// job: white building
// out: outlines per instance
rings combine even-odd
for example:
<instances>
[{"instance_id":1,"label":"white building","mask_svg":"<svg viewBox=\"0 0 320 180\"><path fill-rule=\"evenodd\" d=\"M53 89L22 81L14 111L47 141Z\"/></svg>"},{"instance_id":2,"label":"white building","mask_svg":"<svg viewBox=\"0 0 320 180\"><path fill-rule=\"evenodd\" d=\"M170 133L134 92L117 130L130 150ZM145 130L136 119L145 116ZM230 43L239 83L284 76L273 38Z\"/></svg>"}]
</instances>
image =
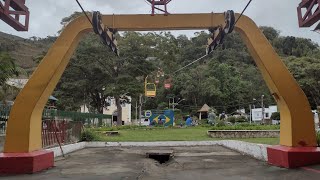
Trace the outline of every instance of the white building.
<instances>
[{"instance_id":1,"label":"white building","mask_svg":"<svg viewBox=\"0 0 320 180\"><path fill-rule=\"evenodd\" d=\"M262 108L254 108L256 109L252 109L252 120L253 122L257 122L258 123L262 121ZM278 112L277 106L269 106L268 108L264 108L264 119L270 119L272 114L272 113L277 112Z\"/></svg>"},{"instance_id":2,"label":"white building","mask_svg":"<svg viewBox=\"0 0 320 180\"><path fill-rule=\"evenodd\" d=\"M13 86L17 88L21 89L25 86L29 79L21 79L9 78L6 82L7 85Z\"/></svg>"},{"instance_id":3,"label":"white building","mask_svg":"<svg viewBox=\"0 0 320 180\"><path fill-rule=\"evenodd\" d=\"M130 103L126 103L122 105L122 121L124 125L132 124L130 123L132 122L131 115L131 105ZM108 107L103 109L103 114L110 115L112 115L112 121L117 121L117 115L118 117L117 109L116 105L115 100L114 98L110 98L109 103L111 104ZM81 108L81 112L84 113L88 113L89 111L86 105L82 105ZM128 97L129 101L131 101L131 97Z\"/></svg>"}]
</instances>

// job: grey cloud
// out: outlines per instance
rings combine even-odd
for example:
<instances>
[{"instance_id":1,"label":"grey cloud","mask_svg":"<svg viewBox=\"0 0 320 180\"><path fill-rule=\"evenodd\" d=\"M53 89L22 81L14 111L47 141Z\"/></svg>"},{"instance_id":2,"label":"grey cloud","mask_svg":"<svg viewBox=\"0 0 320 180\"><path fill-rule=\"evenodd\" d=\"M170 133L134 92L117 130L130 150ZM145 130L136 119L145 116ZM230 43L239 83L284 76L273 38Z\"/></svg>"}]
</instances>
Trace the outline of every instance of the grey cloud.
<instances>
[{"instance_id":1,"label":"grey cloud","mask_svg":"<svg viewBox=\"0 0 320 180\"><path fill-rule=\"evenodd\" d=\"M258 25L268 25L280 30L282 35L289 35L309 38L316 42L320 43L320 35L310 30L313 28L299 28L297 18L296 8L301 0L267 0L254 0L245 13L245 14L252 18ZM60 22L62 18L68 16L75 11L81 11L74 0L27 0L27 4L31 12L30 23L30 28L29 32L17 32L7 25L0 21L0 31L2 31L24 37L36 36L43 37L50 35L55 35L57 31L61 28ZM232 9L240 13L248 1L246 0L173 0L168 9L173 13L189 13L222 12L229 9ZM129 14L138 13L136 14L150 13L151 7L143 0L79 0L87 11L98 10L105 14ZM173 34L185 33L190 34L193 32L187 31L176 32Z\"/></svg>"}]
</instances>

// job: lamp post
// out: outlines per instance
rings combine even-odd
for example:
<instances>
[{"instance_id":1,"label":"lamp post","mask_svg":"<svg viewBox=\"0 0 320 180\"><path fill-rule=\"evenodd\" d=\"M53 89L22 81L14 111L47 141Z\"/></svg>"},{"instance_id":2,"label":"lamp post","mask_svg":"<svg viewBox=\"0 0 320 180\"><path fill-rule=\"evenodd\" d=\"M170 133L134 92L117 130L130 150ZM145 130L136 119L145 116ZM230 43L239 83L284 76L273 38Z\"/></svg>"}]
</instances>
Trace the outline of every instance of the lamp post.
<instances>
[{"instance_id":1,"label":"lamp post","mask_svg":"<svg viewBox=\"0 0 320 180\"><path fill-rule=\"evenodd\" d=\"M173 108L172 107L173 111L175 110L175 106L176 106L181 102L185 100L186 99L181 99L179 102L179 98L177 103L174 103L174 97L173 100L172 106Z\"/></svg>"},{"instance_id":2,"label":"lamp post","mask_svg":"<svg viewBox=\"0 0 320 180\"><path fill-rule=\"evenodd\" d=\"M265 124L264 120L265 121L264 115L265 113L264 110L265 112L264 105L264 95L262 95L261 98L262 114L262 123Z\"/></svg>"}]
</instances>

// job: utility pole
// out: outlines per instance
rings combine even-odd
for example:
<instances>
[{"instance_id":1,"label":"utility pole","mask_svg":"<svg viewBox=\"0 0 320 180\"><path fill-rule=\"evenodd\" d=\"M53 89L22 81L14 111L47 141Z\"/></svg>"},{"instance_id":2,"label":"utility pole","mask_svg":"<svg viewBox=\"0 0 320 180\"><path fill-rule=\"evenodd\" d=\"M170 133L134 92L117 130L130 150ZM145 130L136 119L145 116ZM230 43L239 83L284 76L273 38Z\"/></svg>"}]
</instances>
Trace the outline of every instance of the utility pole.
<instances>
[{"instance_id":1,"label":"utility pole","mask_svg":"<svg viewBox=\"0 0 320 180\"><path fill-rule=\"evenodd\" d=\"M252 112L251 103L249 106L250 111L249 120L250 124L252 124Z\"/></svg>"},{"instance_id":2,"label":"utility pole","mask_svg":"<svg viewBox=\"0 0 320 180\"><path fill-rule=\"evenodd\" d=\"M138 100L136 100L135 111L136 123L138 122Z\"/></svg>"},{"instance_id":3,"label":"utility pole","mask_svg":"<svg viewBox=\"0 0 320 180\"><path fill-rule=\"evenodd\" d=\"M173 98L173 102L172 107L174 113L175 107L175 98Z\"/></svg>"},{"instance_id":4,"label":"utility pole","mask_svg":"<svg viewBox=\"0 0 320 180\"><path fill-rule=\"evenodd\" d=\"M141 120L142 106L142 94L140 94L139 99L139 126L141 126Z\"/></svg>"},{"instance_id":5,"label":"utility pole","mask_svg":"<svg viewBox=\"0 0 320 180\"><path fill-rule=\"evenodd\" d=\"M265 113L264 110L265 112L264 105L264 95L262 95L261 98L262 114L262 123L265 124L264 120L265 121L264 115Z\"/></svg>"}]
</instances>

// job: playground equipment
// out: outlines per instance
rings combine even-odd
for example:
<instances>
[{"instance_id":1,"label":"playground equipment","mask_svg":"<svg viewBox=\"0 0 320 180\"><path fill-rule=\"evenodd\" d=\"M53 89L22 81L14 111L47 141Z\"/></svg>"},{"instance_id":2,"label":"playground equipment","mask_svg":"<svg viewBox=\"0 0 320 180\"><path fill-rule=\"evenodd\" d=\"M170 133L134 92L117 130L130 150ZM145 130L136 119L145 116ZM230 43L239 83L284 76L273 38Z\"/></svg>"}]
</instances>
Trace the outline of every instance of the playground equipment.
<instances>
[{"instance_id":1,"label":"playground equipment","mask_svg":"<svg viewBox=\"0 0 320 180\"><path fill-rule=\"evenodd\" d=\"M320 19L320 1L316 0L302 0L302 1L297 8L298 15L299 27L309 27L313 25L319 21ZM320 23L319 23L314 30L315 31L316 31L320 30Z\"/></svg>"},{"instance_id":2,"label":"playground equipment","mask_svg":"<svg viewBox=\"0 0 320 180\"><path fill-rule=\"evenodd\" d=\"M42 170L53 166L53 152L42 150L41 135L41 120L42 112L49 97L53 92L80 40L86 33L92 30L92 24L83 16L70 22L65 28L32 75L29 81L21 91L17 97L10 113L8 124L4 153L0 154L0 172L5 173L30 173ZM280 146L272 147L268 147L268 154L269 162L276 165L288 167L295 167L320 162L320 150L316 148L316 138L313 117L309 103L304 93L279 57L274 50L269 42L253 21L248 16L242 16L236 24L234 28L241 36L246 45L277 103L280 109L281 119ZM147 31L170 30L200 30L213 28L225 23L225 13L203 13L201 14L170 14L166 16L160 15L101 15L101 21L105 27L119 31ZM235 14L236 18L241 15Z\"/></svg>"},{"instance_id":3,"label":"playground equipment","mask_svg":"<svg viewBox=\"0 0 320 180\"><path fill-rule=\"evenodd\" d=\"M0 19L1 19L16 30L19 31L28 31L29 21L29 17L30 13L28 9L29 8L25 6L25 0L0 0ZM21 19L25 21L21 22L20 21Z\"/></svg>"},{"instance_id":4,"label":"playground equipment","mask_svg":"<svg viewBox=\"0 0 320 180\"><path fill-rule=\"evenodd\" d=\"M145 79L145 96L148 97L155 97L156 95L156 84L152 82L148 81L148 77L149 77L148 75Z\"/></svg>"},{"instance_id":5,"label":"playground equipment","mask_svg":"<svg viewBox=\"0 0 320 180\"><path fill-rule=\"evenodd\" d=\"M172 79L169 75L164 81L164 88L166 89L170 89L172 86Z\"/></svg>"},{"instance_id":6,"label":"playground equipment","mask_svg":"<svg viewBox=\"0 0 320 180\"><path fill-rule=\"evenodd\" d=\"M153 110L150 112L152 112L151 116L149 118L150 125L154 125L173 126L174 120L174 111L172 110L167 110L163 111L157 110Z\"/></svg>"}]
</instances>

